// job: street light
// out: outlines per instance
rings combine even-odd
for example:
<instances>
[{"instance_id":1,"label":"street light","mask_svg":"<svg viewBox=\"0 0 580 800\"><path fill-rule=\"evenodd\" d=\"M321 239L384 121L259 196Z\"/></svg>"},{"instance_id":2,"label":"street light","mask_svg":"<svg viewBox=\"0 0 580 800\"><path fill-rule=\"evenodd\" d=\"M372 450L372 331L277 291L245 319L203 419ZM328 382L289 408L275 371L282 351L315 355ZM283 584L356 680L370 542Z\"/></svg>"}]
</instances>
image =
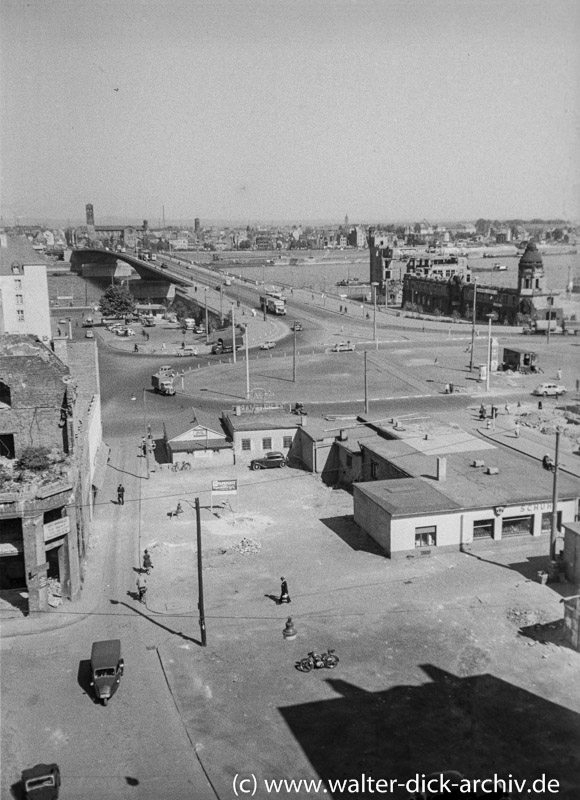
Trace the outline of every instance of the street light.
<instances>
[{"instance_id":1,"label":"street light","mask_svg":"<svg viewBox=\"0 0 580 800\"><path fill-rule=\"evenodd\" d=\"M488 319L488 338L487 359L486 382L486 392L489 392L490 388L490 382L491 360L491 324L494 314L492 313L486 315Z\"/></svg>"},{"instance_id":2,"label":"street light","mask_svg":"<svg viewBox=\"0 0 580 800\"><path fill-rule=\"evenodd\" d=\"M208 342L209 331L208 324L208 316L207 299L207 295L208 287L204 287L204 297L205 319L205 340L206 345Z\"/></svg>"}]
</instances>

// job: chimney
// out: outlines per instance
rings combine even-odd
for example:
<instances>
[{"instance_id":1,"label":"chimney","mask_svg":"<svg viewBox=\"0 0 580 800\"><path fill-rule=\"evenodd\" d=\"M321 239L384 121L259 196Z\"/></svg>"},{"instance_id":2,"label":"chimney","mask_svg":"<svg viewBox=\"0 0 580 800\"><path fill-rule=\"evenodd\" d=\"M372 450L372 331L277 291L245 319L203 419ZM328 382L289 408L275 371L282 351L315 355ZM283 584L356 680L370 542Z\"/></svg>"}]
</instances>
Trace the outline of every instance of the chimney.
<instances>
[{"instance_id":1,"label":"chimney","mask_svg":"<svg viewBox=\"0 0 580 800\"><path fill-rule=\"evenodd\" d=\"M445 457L437 457L437 480L441 482L446 481L446 471L447 461Z\"/></svg>"}]
</instances>

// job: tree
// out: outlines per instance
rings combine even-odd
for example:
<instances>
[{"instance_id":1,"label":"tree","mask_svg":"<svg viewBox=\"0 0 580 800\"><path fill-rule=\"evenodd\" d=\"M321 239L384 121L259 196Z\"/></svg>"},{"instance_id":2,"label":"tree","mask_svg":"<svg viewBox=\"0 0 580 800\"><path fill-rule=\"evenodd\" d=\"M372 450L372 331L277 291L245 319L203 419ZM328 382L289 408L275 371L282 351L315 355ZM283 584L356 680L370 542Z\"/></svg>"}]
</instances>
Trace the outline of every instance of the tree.
<instances>
[{"instance_id":1,"label":"tree","mask_svg":"<svg viewBox=\"0 0 580 800\"><path fill-rule=\"evenodd\" d=\"M123 316L133 313L136 303L135 299L125 286L110 286L102 296L100 302L100 311L105 315Z\"/></svg>"}]
</instances>

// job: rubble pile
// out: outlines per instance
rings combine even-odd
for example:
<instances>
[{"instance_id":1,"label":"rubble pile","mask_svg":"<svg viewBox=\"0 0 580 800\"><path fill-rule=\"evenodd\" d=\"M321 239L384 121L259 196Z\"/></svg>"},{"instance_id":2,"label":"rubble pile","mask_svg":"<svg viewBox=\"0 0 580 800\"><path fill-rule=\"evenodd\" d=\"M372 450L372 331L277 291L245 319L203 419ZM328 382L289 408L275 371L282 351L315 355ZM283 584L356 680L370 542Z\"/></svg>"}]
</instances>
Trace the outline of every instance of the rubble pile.
<instances>
[{"instance_id":1,"label":"rubble pile","mask_svg":"<svg viewBox=\"0 0 580 800\"><path fill-rule=\"evenodd\" d=\"M232 547L231 551L239 553L243 555L249 555L257 553L262 548L261 543L256 540L244 537L240 542Z\"/></svg>"}]
</instances>

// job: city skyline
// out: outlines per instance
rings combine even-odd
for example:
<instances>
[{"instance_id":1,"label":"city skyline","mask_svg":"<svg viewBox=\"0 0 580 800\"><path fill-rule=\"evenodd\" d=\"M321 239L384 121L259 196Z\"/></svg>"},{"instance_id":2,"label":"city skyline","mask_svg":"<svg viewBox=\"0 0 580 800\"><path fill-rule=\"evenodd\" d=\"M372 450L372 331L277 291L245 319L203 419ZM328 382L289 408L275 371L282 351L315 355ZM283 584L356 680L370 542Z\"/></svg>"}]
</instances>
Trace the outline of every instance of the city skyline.
<instances>
[{"instance_id":1,"label":"city skyline","mask_svg":"<svg viewBox=\"0 0 580 800\"><path fill-rule=\"evenodd\" d=\"M400 2L325 0L272 3L265 0L160 3L152 0L53 2L3 0L2 9L1 215L5 225L19 218L82 221L85 203L94 203L97 221L147 219L153 227L163 218L178 225L197 216L223 224L340 224L347 213L353 223L495 219L580 219L579 132L580 10L572 0L462 3L458 0Z\"/></svg>"}]
</instances>

